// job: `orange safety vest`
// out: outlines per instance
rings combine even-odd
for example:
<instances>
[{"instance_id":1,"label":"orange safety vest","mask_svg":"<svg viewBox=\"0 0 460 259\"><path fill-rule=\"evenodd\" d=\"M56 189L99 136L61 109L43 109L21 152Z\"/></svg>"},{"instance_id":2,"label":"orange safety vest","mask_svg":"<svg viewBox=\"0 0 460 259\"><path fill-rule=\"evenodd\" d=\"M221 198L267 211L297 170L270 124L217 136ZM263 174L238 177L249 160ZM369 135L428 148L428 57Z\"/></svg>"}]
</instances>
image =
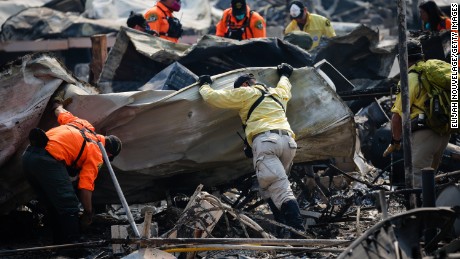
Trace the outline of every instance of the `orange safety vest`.
<instances>
[{"instance_id":1,"label":"orange safety vest","mask_svg":"<svg viewBox=\"0 0 460 259\"><path fill-rule=\"evenodd\" d=\"M232 8L225 9L221 19L216 26L216 35L222 37L231 38L240 40L244 40L254 38L259 38L266 37L266 23L262 16L256 12L251 10L247 6L247 12L245 18L239 21L232 15Z\"/></svg>"},{"instance_id":2,"label":"orange safety vest","mask_svg":"<svg viewBox=\"0 0 460 259\"><path fill-rule=\"evenodd\" d=\"M446 17L447 18L445 18L438 24L437 29L438 31L445 30L451 30L451 19L450 19Z\"/></svg>"},{"instance_id":3,"label":"orange safety vest","mask_svg":"<svg viewBox=\"0 0 460 259\"><path fill-rule=\"evenodd\" d=\"M183 31L179 20L173 16L173 12L162 3L158 2L155 6L147 11L144 15L144 17L151 31L155 34L161 38L177 43Z\"/></svg>"},{"instance_id":4,"label":"orange safety vest","mask_svg":"<svg viewBox=\"0 0 460 259\"><path fill-rule=\"evenodd\" d=\"M441 21L438 24L435 31L447 30L450 31L451 29L451 19L447 17L443 17ZM429 28L431 27L429 23L427 23L423 22L422 25L424 30L434 30L434 28Z\"/></svg>"},{"instance_id":5,"label":"orange safety vest","mask_svg":"<svg viewBox=\"0 0 460 259\"><path fill-rule=\"evenodd\" d=\"M73 115L69 112L61 112L58 117L58 122L60 126L51 129L46 132L46 134L49 140L45 148L56 160L64 162L67 167L72 165L80 169L78 187L80 189L85 189L90 191L94 191L94 182L103 163L102 154L96 142L99 141L105 146L105 137L102 135L94 133L94 127L87 121L79 118ZM93 141L87 141L83 136L82 130L84 130L86 138ZM82 149L83 142L86 141L84 148ZM74 165L74 161L78 160L76 164Z\"/></svg>"}]
</instances>

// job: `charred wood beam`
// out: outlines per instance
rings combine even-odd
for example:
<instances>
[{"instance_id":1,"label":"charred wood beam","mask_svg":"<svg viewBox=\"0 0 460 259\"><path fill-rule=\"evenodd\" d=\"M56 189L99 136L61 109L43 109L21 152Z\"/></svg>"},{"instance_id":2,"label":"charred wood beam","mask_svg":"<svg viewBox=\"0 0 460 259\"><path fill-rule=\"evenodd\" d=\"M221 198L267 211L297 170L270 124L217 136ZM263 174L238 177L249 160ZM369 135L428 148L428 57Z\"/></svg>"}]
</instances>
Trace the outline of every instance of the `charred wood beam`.
<instances>
[{"instance_id":1,"label":"charred wood beam","mask_svg":"<svg viewBox=\"0 0 460 259\"><path fill-rule=\"evenodd\" d=\"M440 174L435 176L435 180L439 181L440 180L443 178L452 177L460 177L460 171L452 171L454 172L443 173L445 174Z\"/></svg>"},{"instance_id":2,"label":"charred wood beam","mask_svg":"<svg viewBox=\"0 0 460 259\"><path fill-rule=\"evenodd\" d=\"M384 87L386 88L378 88L370 89L358 90L346 91L338 92L338 95L345 101L364 99L370 99L377 98L385 96L389 96L393 90L391 89L393 88Z\"/></svg>"},{"instance_id":3,"label":"charred wood beam","mask_svg":"<svg viewBox=\"0 0 460 259\"><path fill-rule=\"evenodd\" d=\"M385 194L388 195L397 195L404 194L402 195L409 194L415 194L420 195L422 193L422 189L420 188L409 188L407 189L402 189L394 191L386 191Z\"/></svg>"},{"instance_id":4,"label":"charred wood beam","mask_svg":"<svg viewBox=\"0 0 460 259\"><path fill-rule=\"evenodd\" d=\"M48 246L36 247L24 248L0 251L0 257L12 255L24 254L25 253L38 252L48 250L62 250L74 248L93 247L99 247L106 246L111 243L109 242L111 241L104 240L101 240L97 241L93 241L78 243L68 244L56 245Z\"/></svg>"},{"instance_id":5,"label":"charred wood beam","mask_svg":"<svg viewBox=\"0 0 460 259\"><path fill-rule=\"evenodd\" d=\"M217 244L215 245L195 245L183 247L170 247L162 249L164 251L170 253L187 252L212 251L235 250L243 250L266 251L291 251L314 252L319 252L342 253L345 249L329 248L325 248L321 247L317 248L308 247L276 246L271 246L249 245L233 245Z\"/></svg>"},{"instance_id":6,"label":"charred wood beam","mask_svg":"<svg viewBox=\"0 0 460 259\"><path fill-rule=\"evenodd\" d=\"M105 35L93 35L95 36L91 36L92 50L92 59L90 65L90 70L89 81L95 86L102 72L102 69L105 62L107 58L108 53L107 48L107 36Z\"/></svg>"},{"instance_id":7,"label":"charred wood beam","mask_svg":"<svg viewBox=\"0 0 460 259\"><path fill-rule=\"evenodd\" d=\"M309 248L297 249L290 249L293 250L303 250L331 252L341 252L341 249L334 249L322 247L314 248L312 246L333 246L344 247L349 245L353 240L347 241L335 239L274 239L252 238L248 239L242 238L156 238L146 239L137 238L133 239L118 239L91 241L79 243L25 248L0 251L0 257L28 253L79 248L102 247L112 244L138 244L149 247L158 247L168 245L180 245L197 247L197 244L205 247L207 244L208 250L216 250L214 249L209 249L211 244L214 246L219 245L223 248L219 250L229 250L222 247L225 245L234 245L233 249L236 249L237 244L240 248L238 249L244 249L242 245L250 245L252 244L254 248L258 247L261 249L251 249L252 250L290 250L286 247L268 247L271 246L298 245L299 246L310 246ZM260 248L260 245L265 245L266 247ZM252 247L247 246L246 249L249 249ZM172 247L168 249L173 249Z\"/></svg>"},{"instance_id":8,"label":"charred wood beam","mask_svg":"<svg viewBox=\"0 0 460 259\"><path fill-rule=\"evenodd\" d=\"M273 225L284 228L285 229L290 231L291 232L303 237L308 238L307 234L305 232L301 231L289 226L282 223L280 223L274 220L269 219L263 216L255 214L251 214L245 213L246 216L250 218L254 218L256 219L265 221Z\"/></svg>"},{"instance_id":9,"label":"charred wood beam","mask_svg":"<svg viewBox=\"0 0 460 259\"><path fill-rule=\"evenodd\" d=\"M244 209L242 210L245 211L251 211L263 204L265 203L265 200L262 199L255 202L255 203L251 205ZM253 198L256 196L251 197Z\"/></svg>"},{"instance_id":10,"label":"charred wood beam","mask_svg":"<svg viewBox=\"0 0 460 259\"><path fill-rule=\"evenodd\" d=\"M460 258L460 253L457 252L460 251L460 239L456 239L454 240L448 244L443 246L443 247L435 251L434 254L436 256L440 256L445 254L447 255L448 253L451 258ZM458 256L456 257L451 257L452 256ZM458 253L455 253L456 252Z\"/></svg>"},{"instance_id":11,"label":"charred wood beam","mask_svg":"<svg viewBox=\"0 0 460 259\"><path fill-rule=\"evenodd\" d=\"M354 181L361 183L365 185L369 188L374 189L384 189L383 187L377 186L365 181L360 180L354 177L349 175L338 168L331 164L330 167L336 171L337 172L353 180Z\"/></svg>"},{"instance_id":12,"label":"charred wood beam","mask_svg":"<svg viewBox=\"0 0 460 259\"><path fill-rule=\"evenodd\" d=\"M326 201L328 200L327 196L331 195L330 194L329 190L321 183L320 178L317 174L314 174L313 178L314 178L316 185L317 189L319 193ZM293 171L291 171L290 176L300 187L303 191L307 192L310 190L309 189L306 185L302 179L302 175L301 177L297 172Z\"/></svg>"},{"instance_id":13,"label":"charred wood beam","mask_svg":"<svg viewBox=\"0 0 460 259\"><path fill-rule=\"evenodd\" d=\"M329 221L325 223L320 223L312 225L308 225L308 228L320 228L329 226L332 223L354 222L358 219L357 218L356 216L346 216L348 217L343 217L339 219L334 219ZM366 221L370 222L375 221L375 218L364 217L360 217L359 220L362 221Z\"/></svg>"},{"instance_id":14,"label":"charred wood beam","mask_svg":"<svg viewBox=\"0 0 460 259\"><path fill-rule=\"evenodd\" d=\"M264 245L288 245L311 246L346 246L353 241L352 240L326 239L275 239L253 238L156 238L144 239L135 238L131 239L111 239L111 242L115 244L138 244L155 247L167 245L183 245L212 244L231 244L236 245L241 244Z\"/></svg>"}]
</instances>

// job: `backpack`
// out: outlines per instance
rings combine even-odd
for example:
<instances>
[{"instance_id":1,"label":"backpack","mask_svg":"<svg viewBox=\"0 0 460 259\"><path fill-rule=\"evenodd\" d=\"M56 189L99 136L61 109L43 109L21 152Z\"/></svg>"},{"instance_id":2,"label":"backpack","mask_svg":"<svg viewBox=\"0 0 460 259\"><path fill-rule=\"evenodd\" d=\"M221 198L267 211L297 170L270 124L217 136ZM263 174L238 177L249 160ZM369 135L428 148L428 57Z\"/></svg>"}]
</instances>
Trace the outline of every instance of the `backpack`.
<instances>
[{"instance_id":1,"label":"backpack","mask_svg":"<svg viewBox=\"0 0 460 259\"><path fill-rule=\"evenodd\" d=\"M261 92L261 96L253 103L248 112L247 118L246 119L246 123L242 123L243 130L244 132L247 125L248 124L246 124L250 117L252 113L257 107L264 99L267 96L271 98L277 103L280 105L285 113L285 109L283 105L278 99L274 97L270 94L268 89L264 84L260 83L257 84L263 86L264 90L263 90L259 88L255 88L257 89ZM245 154L247 158L253 158L252 148L250 146L246 138L242 139L244 138L237 131L237 133L243 141L244 147L243 149Z\"/></svg>"},{"instance_id":2,"label":"backpack","mask_svg":"<svg viewBox=\"0 0 460 259\"><path fill-rule=\"evenodd\" d=\"M428 127L439 134L444 135L459 132L459 129L451 128L450 126L451 112L451 66L449 63L435 59L431 59L424 62L418 62L413 68L409 70L409 73L418 73L419 85L425 89L428 94L428 98L423 107L416 107L424 111L426 120L425 122Z\"/></svg>"}]
</instances>

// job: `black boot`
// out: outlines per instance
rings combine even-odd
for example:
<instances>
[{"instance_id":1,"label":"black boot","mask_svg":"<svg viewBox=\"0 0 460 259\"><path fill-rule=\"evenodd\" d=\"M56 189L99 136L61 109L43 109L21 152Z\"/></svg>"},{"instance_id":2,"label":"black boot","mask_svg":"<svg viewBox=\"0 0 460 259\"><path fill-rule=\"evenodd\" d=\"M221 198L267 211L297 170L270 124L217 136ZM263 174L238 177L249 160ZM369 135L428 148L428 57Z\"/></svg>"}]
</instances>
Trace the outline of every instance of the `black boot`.
<instances>
[{"instance_id":1,"label":"black boot","mask_svg":"<svg viewBox=\"0 0 460 259\"><path fill-rule=\"evenodd\" d=\"M282 204L281 210L284 214L284 217L286 221L286 225L287 225L299 231L304 232L305 232L305 230L303 224L303 219L300 213L300 210L298 204L296 200L290 200ZM293 233L292 237L297 238L304 238L302 237Z\"/></svg>"},{"instance_id":2,"label":"black boot","mask_svg":"<svg viewBox=\"0 0 460 259\"><path fill-rule=\"evenodd\" d=\"M78 214L61 214L60 216L59 214L60 236L61 240L59 240L61 244L75 243L79 241L80 237L80 224Z\"/></svg>"},{"instance_id":3,"label":"black boot","mask_svg":"<svg viewBox=\"0 0 460 259\"><path fill-rule=\"evenodd\" d=\"M268 199L267 202L273 215L275 221L276 221L282 224L286 224L285 218L283 213L278 209L272 200L273 199ZM276 234L276 237L281 238L287 238L286 236L290 234L290 231L285 229L284 227L276 226L276 231L275 229Z\"/></svg>"},{"instance_id":4,"label":"black boot","mask_svg":"<svg viewBox=\"0 0 460 259\"><path fill-rule=\"evenodd\" d=\"M275 220L276 221L280 223L285 224L285 220L284 215L276 206L273 202L272 199L268 199L267 202L271 210Z\"/></svg>"},{"instance_id":5,"label":"black boot","mask_svg":"<svg viewBox=\"0 0 460 259\"><path fill-rule=\"evenodd\" d=\"M61 230L60 235L63 239L59 241L63 244L69 244L81 242L80 237L80 223L79 219L78 214L61 214L59 219L59 223L61 226ZM58 255L63 257L78 258L87 258L91 253L90 249L82 248L72 248L59 251Z\"/></svg>"}]
</instances>

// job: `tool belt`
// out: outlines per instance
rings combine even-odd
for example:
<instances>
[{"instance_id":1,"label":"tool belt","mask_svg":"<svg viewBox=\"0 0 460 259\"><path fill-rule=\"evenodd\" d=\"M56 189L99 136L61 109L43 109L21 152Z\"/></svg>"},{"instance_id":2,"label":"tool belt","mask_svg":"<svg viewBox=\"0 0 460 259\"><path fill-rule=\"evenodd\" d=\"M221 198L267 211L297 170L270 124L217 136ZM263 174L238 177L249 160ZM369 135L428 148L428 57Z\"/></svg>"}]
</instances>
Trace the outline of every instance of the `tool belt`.
<instances>
[{"instance_id":1,"label":"tool belt","mask_svg":"<svg viewBox=\"0 0 460 259\"><path fill-rule=\"evenodd\" d=\"M410 123L411 127L411 132L413 132L424 129L426 129L429 127L424 123L426 122L420 121L421 120L417 117L411 119Z\"/></svg>"},{"instance_id":2,"label":"tool belt","mask_svg":"<svg viewBox=\"0 0 460 259\"><path fill-rule=\"evenodd\" d=\"M253 140L253 142L256 138L257 137L266 133L274 133L280 135L280 136L285 135L290 136L290 133L288 131L280 129L272 129L274 130L269 130L264 132L258 133L254 135Z\"/></svg>"}]
</instances>

